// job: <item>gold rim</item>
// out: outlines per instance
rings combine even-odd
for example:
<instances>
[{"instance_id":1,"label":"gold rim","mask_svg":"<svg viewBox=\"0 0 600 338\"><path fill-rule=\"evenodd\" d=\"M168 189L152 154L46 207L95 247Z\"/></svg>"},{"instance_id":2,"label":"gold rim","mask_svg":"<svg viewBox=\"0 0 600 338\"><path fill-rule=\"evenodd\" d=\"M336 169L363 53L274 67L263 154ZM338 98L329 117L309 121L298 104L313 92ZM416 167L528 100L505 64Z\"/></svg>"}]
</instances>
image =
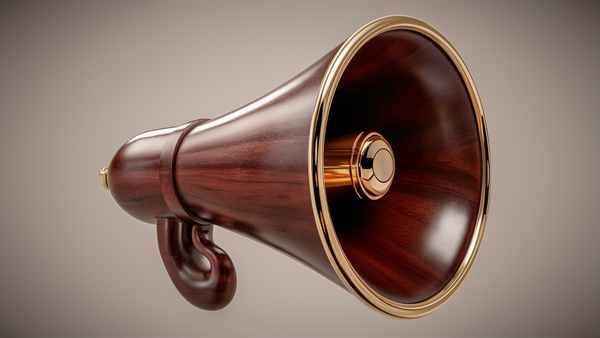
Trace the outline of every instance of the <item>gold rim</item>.
<instances>
[{"instance_id":1,"label":"gold rim","mask_svg":"<svg viewBox=\"0 0 600 338\"><path fill-rule=\"evenodd\" d=\"M479 95L470 73L463 60L449 41L437 30L423 21L412 17L402 16L386 16L373 21L362 27L347 40L338 51L329 66L321 84L312 119L309 149L309 179L313 209L318 230L328 258L340 278L353 294L372 309L392 317L410 319L424 316L432 312L445 303L455 293L466 277L475 259L483 236L489 203L490 179L490 161L487 131L483 109ZM376 36L385 32L399 29L415 31L429 38L445 51L459 71L467 89L476 115L481 146L482 164L482 181L480 205L473 235L466 254L457 271L451 279L437 294L419 303L409 304L395 302L381 295L371 288L356 272L346 256L337 237L328 207L325 186L323 166L325 135L329 110L338 84L349 62L365 43Z\"/></svg>"}]
</instances>

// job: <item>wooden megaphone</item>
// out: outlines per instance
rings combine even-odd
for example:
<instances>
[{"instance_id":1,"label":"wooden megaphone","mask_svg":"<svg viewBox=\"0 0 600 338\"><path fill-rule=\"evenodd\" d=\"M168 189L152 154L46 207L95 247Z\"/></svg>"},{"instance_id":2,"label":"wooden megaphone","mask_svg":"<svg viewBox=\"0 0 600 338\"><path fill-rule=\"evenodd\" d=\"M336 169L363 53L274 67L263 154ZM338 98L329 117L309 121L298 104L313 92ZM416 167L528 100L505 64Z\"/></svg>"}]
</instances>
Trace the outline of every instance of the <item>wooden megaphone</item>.
<instances>
[{"instance_id":1,"label":"wooden megaphone","mask_svg":"<svg viewBox=\"0 0 600 338\"><path fill-rule=\"evenodd\" d=\"M438 31L421 20L400 16L390 16L374 20L289 82L242 108L212 120L197 120L174 127L148 131L132 138L119 149L108 167L101 171L100 180L121 207L139 220L157 224L159 250L172 281L185 298L200 308L214 310L228 305L236 290L236 276L232 260L212 241L212 224L240 233L291 256L349 291L371 308L393 317L416 318L434 311L454 294L472 266L482 238L488 208L490 176L489 150L482 106L471 75L456 50Z\"/></svg>"}]
</instances>

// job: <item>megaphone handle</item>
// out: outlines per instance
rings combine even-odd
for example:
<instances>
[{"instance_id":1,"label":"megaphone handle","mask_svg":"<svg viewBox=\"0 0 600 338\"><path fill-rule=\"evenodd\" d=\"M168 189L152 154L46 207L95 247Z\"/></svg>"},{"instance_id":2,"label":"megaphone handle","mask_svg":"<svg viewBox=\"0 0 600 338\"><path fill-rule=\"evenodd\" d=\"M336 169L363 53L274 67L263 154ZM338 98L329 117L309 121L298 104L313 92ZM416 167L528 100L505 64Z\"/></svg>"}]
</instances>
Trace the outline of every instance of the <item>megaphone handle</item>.
<instances>
[{"instance_id":1,"label":"megaphone handle","mask_svg":"<svg viewBox=\"0 0 600 338\"><path fill-rule=\"evenodd\" d=\"M169 276L182 296L196 307L206 310L218 310L228 305L234 297L237 284L236 272L232 261L225 251L213 243L213 225L188 224L174 218L156 218L159 251ZM210 267L206 267L204 263L204 256L210 263Z\"/></svg>"}]
</instances>

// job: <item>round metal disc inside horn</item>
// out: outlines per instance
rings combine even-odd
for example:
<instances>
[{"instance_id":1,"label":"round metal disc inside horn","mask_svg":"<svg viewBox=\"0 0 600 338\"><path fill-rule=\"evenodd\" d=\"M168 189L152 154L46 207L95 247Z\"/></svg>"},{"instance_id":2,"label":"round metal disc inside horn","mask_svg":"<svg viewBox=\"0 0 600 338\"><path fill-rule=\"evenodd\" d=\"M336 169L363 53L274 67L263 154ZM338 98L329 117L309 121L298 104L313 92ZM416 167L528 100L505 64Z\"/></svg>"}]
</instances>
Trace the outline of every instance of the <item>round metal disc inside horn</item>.
<instances>
[{"instance_id":1,"label":"round metal disc inside horn","mask_svg":"<svg viewBox=\"0 0 600 338\"><path fill-rule=\"evenodd\" d=\"M325 182L329 196L341 197L351 195L356 195L362 199L377 200L384 196L392 184L395 168L394 156L390 145L378 132L362 132L354 134L349 134L330 140L325 144L324 171Z\"/></svg>"},{"instance_id":2,"label":"round metal disc inside horn","mask_svg":"<svg viewBox=\"0 0 600 338\"><path fill-rule=\"evenodd\" d=\"M379 133L371 132L358 144L359 148L359 156L357 168L357 182L354 184L360 187L355 187L359 195L363 195L371 199L379 199L388 191L391 185L395 167L393 153L389 144Z\"/></svg>"}]
</instances>

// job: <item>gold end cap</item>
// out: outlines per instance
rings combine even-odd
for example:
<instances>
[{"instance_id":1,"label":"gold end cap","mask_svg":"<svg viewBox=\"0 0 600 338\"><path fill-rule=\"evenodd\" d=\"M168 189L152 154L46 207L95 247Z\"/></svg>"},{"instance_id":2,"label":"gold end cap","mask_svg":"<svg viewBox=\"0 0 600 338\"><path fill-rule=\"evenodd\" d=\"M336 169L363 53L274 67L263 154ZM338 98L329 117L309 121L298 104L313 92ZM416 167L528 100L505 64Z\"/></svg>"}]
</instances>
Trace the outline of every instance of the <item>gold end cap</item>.
<instances>
[{"instance_id":1,"label":"gold end cap","mask_svg":"<svg viewBox=\"0 0 600 338\"><path fill-rule=\"evenodd\" d=\"M104 168L100 169L99 176L99 180L100 184L104 189L109 190L108 179L108 167L102 167Z\"/></svg>"},{"instance_id":2,"label":"gold end cap","mask_svg":"<svg viewBox=\"0 0 600 338\"><path fill-rule=\"evenodd\" d=\"M356 189L359 194L372 200L376 200L382 198L390 188L393 181L393 177L395 172L395 162L393 152L389 143L378 132L365 133L364 138L359 137L357 146L358 148L358 156L352 159L357 162L353 167L356 172L357 182L355 182Z\"/></svg>"}]
</instances>

